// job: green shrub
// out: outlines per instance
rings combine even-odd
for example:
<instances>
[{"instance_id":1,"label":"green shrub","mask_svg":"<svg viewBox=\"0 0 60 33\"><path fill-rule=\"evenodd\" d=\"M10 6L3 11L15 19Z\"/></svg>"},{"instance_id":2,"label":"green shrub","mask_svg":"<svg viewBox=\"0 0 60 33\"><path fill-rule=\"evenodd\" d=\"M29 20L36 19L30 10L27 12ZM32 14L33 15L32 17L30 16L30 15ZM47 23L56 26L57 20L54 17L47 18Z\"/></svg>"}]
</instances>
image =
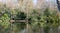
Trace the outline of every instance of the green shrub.
<instances>
[{"instance_id":1,"label":"green shrub","mask_svg":"<svg viewBox=\"0 0 60 33\"><path fill-rule=\"evenodd\" d=\"M1 19L0 24L0 25L5 28L8 28L9 24L10 26L10 21L9 23L10 17L9 19L8 14L5 13L4 15L0 17L0 21Z\"/></svg>"}]
</instances>

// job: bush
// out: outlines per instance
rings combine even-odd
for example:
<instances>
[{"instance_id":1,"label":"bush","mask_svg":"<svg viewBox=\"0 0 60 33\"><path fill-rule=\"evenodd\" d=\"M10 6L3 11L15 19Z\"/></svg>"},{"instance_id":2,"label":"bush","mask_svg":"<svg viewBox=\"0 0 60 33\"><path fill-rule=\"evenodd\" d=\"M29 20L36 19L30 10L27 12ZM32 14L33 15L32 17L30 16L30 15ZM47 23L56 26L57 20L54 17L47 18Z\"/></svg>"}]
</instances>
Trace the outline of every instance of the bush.
<instances>
[{"instance_id":1,"label":"bush","mask_svg":"<svg viewBox=\"0 0 60 33\"><path fill-rule=\"evenodd\" d=\"M4 15L0 17L0 25L4 28L8 28L8 27L10 24L9 20L11 19L7 16L9 15L5 13Z\"/></svg>"}]
</instances>

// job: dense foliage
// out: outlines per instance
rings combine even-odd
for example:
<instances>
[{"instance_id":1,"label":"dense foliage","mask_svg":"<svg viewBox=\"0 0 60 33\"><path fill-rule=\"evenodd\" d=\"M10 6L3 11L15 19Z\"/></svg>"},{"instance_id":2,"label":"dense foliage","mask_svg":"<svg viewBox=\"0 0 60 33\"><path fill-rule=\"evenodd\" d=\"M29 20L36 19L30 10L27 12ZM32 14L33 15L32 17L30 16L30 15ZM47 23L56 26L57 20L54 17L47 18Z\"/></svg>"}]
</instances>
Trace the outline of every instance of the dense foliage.
<instances>
[{"instance_id":1,"label":"dense foliage","mask_svg":"<svg viewBox=\"0 0 60 33\"><path fill-rule=\"evenodd\" d=\"M42 28L40 27L43 27L46 33L49 33L47 32L51 29L49 28L53 28L54 29L59 27L60 26L60 22L59 15L57 13L59 12L55 11L49 11L48 7L45 11L42 12L44 13L38 13L35 9L30 16L31 25L33 30L36 32L37 30L38 28L38 30ZM37 29L36 30L36 28L37 28Z\"/></svg>"},{"instance_id":2,"label":"dense foliage","mask_svg":"<svg viewBox=\"0 0 60 33\"><path fill-rule=\"evenodd\" d=\"M54 28L58 28L60 26L60 19L59 19L60 17L57 11L49 11L49 9L48 8L42 12L40 10L39 11L35 9L33 9L32 12L29 14L29 16L28 16L28 21L30 22L28 23L32 27L32 29L35 33L40 32L40 29L42 29L43 28L45 32L48 33L49 30L50 30L51 27L53 30ZM11 24L10 21L9 21L10 19L14 19L14 20L25 20L27 16L27 14L25 12L21 12L21 10L18 9L8 9L8 8L1 10L2 15L0 16L0 26L2 26L4 29L8 29L9 28L10 29L9 26L10 26L10 24ZM14 31L14 32L16 31L17 32L18 31L24 30L26 28L26 23L17 23L16 21L15 23L12 23L12 26L11 26ZM5 10L3 11L3 10ZM16 30L18 30L16 31ZM13 26L13 27L12 26ZM38 29L38 30L37 30Z\"/></svg>"}]
</instances>

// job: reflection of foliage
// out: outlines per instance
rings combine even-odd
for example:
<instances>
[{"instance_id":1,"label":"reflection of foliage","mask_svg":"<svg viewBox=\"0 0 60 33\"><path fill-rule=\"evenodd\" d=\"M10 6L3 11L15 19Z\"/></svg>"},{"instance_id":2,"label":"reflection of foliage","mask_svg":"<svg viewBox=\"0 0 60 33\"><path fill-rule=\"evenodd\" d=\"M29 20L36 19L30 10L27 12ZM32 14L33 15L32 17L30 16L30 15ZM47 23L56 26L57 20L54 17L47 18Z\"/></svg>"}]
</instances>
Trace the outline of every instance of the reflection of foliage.
<instances>
[{"instance_id":1,"label":"reflection of foliage","mask_svg":"<svg viewBox=\"0 0 60 33\"><path fill-rule=\"evenodd\" d=\"M45 28L44 26L44 31L45 33L49 33L49 31L50 27L46 26Z\"/></svg>"},{"instance_id":2,"label":"reflection of foliage","mask_svg":"<svg viewBox=\"0 0 60 33\"><path fill-rule=\"evenodd\" d=\"M25 28L26 28L26 24L24 23L14 23L14 25L18 28L16 29L21 30Z\"/></svg>"}]
</instances>

